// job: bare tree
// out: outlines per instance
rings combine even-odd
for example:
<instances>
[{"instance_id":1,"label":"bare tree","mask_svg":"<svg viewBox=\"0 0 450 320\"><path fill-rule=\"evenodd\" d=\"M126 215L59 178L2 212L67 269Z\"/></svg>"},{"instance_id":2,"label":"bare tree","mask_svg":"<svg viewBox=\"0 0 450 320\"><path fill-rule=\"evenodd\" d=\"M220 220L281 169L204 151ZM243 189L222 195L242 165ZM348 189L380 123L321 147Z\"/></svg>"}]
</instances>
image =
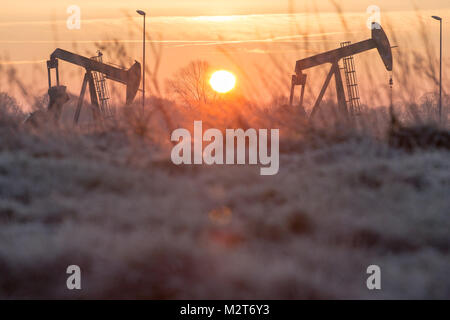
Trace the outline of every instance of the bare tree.
<instances>
[{"instance_id":1,"label":"bare tree","mask_svg":"<svg viewBox=\"0 0 450 320\"><path fill-rule=\"evenodd\" d=\"M194 61L178 71L173 78L167 81L167 90L178 98L184 103L190 106L196 106L213 102L217 96L210 86L208 82L209 81L208 77L211 70L210 65L205 61Z\"/></svg>"}]
</instances>

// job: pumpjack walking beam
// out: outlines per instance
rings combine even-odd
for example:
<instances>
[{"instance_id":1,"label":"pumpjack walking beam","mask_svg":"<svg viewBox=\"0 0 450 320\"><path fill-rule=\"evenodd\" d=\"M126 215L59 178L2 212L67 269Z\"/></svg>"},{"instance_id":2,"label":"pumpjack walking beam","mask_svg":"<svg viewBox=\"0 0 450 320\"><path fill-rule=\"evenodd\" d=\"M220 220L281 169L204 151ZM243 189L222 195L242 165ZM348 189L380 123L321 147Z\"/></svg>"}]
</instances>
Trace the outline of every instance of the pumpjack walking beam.
<instances>
[{"instance_id":1,"label":"pumpjack walking beam","mask_svg":"<svg viewBox=\"0 0 450 320\"><path fill-rule=\"evenodd\" d=\"M304 83L298 83L301 81L292 81L290 104L292 104L294 94L295 86L301 84L302 86L302 97L304 88L306 84L306 76L303 71L323 64L330 63L331 67L310 115L312 118L319 108L323 97L333 75L335 76L336 87L339 109L346 114L348 113L343 84L339 66L339 61L343 58L361 53L373 49L377 49L387 70L392 72L393 62L391 47L388 39L382 27L375 22L372 26L372 37L373 38L323 53L297 61L293 78L300 79L305 79Z\"/></svg>"},{"instance_id":2,"label":"pumpjack walking beam","mask_svg":"<svg viewBox=\"0 0 450 320\"><path fill-rule=\"evenodd\" d=\"M58 86L59 84L59 80L58 59L78 65L85 68L86 72L84 78L76 112L74 118L74 122L77 123L78 121L87 84L89 84L89 89L91 100L91 102L97 110L94 111L94 117L98 117L99 104L92 72L98 72L104 74L109 79L126 85L126 104L130 104L134 99L139 88L141 77L141 67L140 63L136 61L130 69L126 70L109 65L62 49L57 48L51 55L50 58L47 62L49 87L51 87L51 69L56 69L56 78Z\"/></svg>"}]
</instances>

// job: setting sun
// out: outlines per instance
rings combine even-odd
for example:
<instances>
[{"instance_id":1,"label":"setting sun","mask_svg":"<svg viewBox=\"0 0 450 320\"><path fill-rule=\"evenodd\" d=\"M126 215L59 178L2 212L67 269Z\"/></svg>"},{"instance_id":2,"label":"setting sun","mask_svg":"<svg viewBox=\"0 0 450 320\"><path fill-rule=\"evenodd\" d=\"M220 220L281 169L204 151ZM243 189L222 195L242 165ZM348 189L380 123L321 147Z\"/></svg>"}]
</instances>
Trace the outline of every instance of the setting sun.
<instances>
[{"instance_id":1,"label":"setting sun","mask_svg":"<svg viewBox=\"0 0 450 320\"><path fill-rule=\"evenodd\" d=\"M213 73L209 81L212 88L217 92L222 93L226 93L230 91L235 87L236 79L234 75L230 72L224 70L220 70Z\"/></svg>"}]
</instances>

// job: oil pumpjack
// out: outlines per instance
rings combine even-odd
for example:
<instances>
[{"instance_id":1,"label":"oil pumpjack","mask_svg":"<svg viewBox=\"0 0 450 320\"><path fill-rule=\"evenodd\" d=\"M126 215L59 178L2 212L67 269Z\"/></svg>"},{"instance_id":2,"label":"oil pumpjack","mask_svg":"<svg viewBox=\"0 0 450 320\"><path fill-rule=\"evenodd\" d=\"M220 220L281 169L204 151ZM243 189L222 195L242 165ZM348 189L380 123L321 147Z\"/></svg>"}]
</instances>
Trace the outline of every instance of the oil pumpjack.
<instances>
[{"instance_id":1,"label":"oil pumpjack","mask_svg":"<svg viewBox=\"0 0 450 320\"><path fill-rule=\"evenodd\" d=\"M103 63L100 59L100 55L93 58L89 58L58 48L51 54L50 58L47 62L48 78L49 88L52 88L51 73L51 69L55 69L56 73L56 83L58 88L60 84L58 64L58 60L62 60L85 68L86 72L83 81L80 95L78 100L77 107L74 118L74 124L78 123L81 110L87 85L88 83L91 103L93 107L93 115L96 120L100 118L100 115L104 114L105 106L104 88L101 88L104 84L102 80L109 79L126 85L126 105L132 103L138 91L141 79L141 67L140 63L136 61L131 68L127 70Z\"/></svg>"},{"instance_id":2,"label":"oil pumpjack","mask_svg":"<svg viewBox=\"0 0 450 320\"><path fill-rule=\"evenodd\" d=\"M325 64L331 64L331 67L319 94L310 114L310 118L314 117L319 108L324 95L334 74L339 111L345 115L349 114L339 63L340 60L373 49L377 49L380 56L387 70L392 72L393 66L393 60L391 46L388 38L381 26L377 23L372 23L372 35L371 39L352 44L347 43L340 48L322 53L311 57L305 58L296 62L295 71L295 75L292 76L292 80L290 96L290 106L292 106L295 92L295 87L301 84L300 106L302 109L307 76L303 72L308 69Z\"/></svg>"}]
</instances>

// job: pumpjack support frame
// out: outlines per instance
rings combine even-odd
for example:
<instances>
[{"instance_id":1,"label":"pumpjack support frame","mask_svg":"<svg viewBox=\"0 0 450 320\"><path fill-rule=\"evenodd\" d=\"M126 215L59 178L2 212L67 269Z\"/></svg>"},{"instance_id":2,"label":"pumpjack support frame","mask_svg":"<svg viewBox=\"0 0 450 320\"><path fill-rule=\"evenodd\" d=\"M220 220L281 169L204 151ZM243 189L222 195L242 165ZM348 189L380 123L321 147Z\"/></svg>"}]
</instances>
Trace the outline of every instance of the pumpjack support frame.
<instances>
[{"instance_id":1,"label":"pumpjack support frame","mask_svg":"<svg viewBox=\"0 0 450 320\"><path fill-rule=\"evenodd\" d=\"M47 63L49 88L51 88L51 69L55 69L56 73L56 80L58 87L60 82L59 75L58 60L62 60L85 68L86 72L84 77L76 111L74 117L74 124L78 123L79 118L82 106L87 85L89 84L89 90L91 101L91 103L94 107L93 113L94 119L98 119L100 115L100 109L93 76L91 72L98 72L104 74L109 79L126 85L126 105L132 103L138 91L141 80L141 67L140 63L136 61L130 69L126 70L109 65L62 49L57 48L51 55Z\"/></svg>"},{"instance_id":2,"label":"pumpjack support frame","mask_svg":"<svg viewBox=\"0 0 450 320\"><path fill-rule=\"evenodd\" d=\"M297 61L295 68L295 75L293 75L292 80L290 99L290 104L292 107L295 90L295 86L302 85L302 90L300 100L300 106L303 107L303 99L307 76L303 72L310 68L329 63L331 67L310 114L310 118L314 117L320 107L320 104L332 78L334 75L336 86L336 90L339 110L347 116L348 111L342 79L339 66L339 61L343 58L371 50L376 48L387 70L392 72L393 66L393 60L391 46L386 34L379 24L373 22L372 27L372 38L356 43Z\"/></svg>"}]
</instances>

